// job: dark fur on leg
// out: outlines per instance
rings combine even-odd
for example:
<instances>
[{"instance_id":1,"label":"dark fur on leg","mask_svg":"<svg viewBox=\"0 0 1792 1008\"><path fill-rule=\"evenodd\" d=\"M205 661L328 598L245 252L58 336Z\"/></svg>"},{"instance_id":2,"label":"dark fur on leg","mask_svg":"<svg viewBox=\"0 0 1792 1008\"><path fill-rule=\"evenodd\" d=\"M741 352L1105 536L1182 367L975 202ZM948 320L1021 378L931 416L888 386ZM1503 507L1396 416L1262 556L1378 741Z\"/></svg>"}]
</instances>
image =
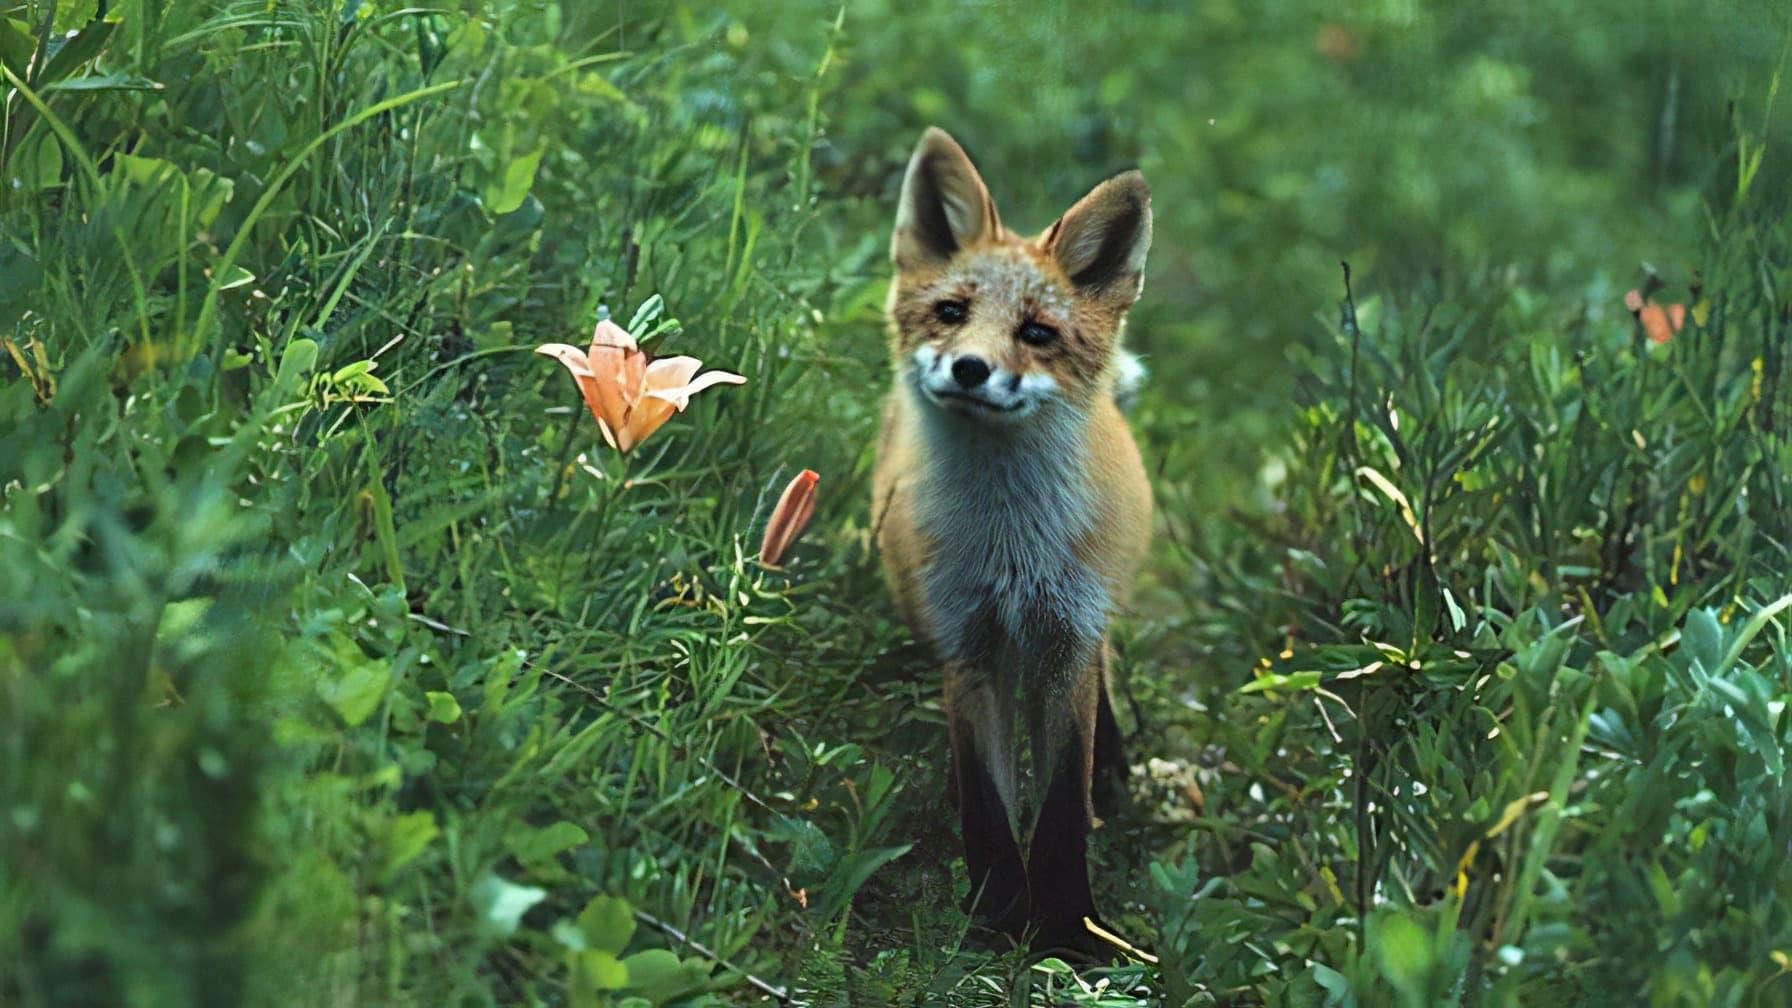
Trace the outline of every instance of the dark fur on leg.
<instances>
[{"instance_id":1,"label":"dark fur on leg","mask_svg":"<svg viewBox=\"0 0 1792 1008\"><path fill-rule=\"evenodd\" d=\"M1017 937L1023 933L1029 910L1023 859L1000 788L992 770L1000 748L1006 743L1001 707L987 681L961 667L948 669L946 687L947 712L952 753L953 789L956 795L970 887L963 906L979 925Z\"/></svg>"},{"instance_id":2,"label":"dark fur on leg","mask_svg":"<svg viewBox=\"0 0 1792 1008\"><path fill-rule=\"evenodd\" d=\"M1051 775L1030 846L1026 875L1032 903L1032 950L1090 962L1111 960L1115 951L1086 929L1084 918L1098 921L1088 875L1086 859L1089 827L1083 771L1087 764L1087 745L1080 735L1062 746Z\"/></svg>"},{"instance_id":3,"label":"dark fur on leg","mask_svg":"<svg viewBox=\"0 0 1792 1008\"><path fill-rule=\"evenodd\" d=\"M1127 795L1127 782L1129 771L1122 734L1117 721L1105 682L1099 696L1095 727L1092 791L1092 802L1095 814L1103 818L1111 817L1118 811Z\"/></svg>"},{"instance_id":4,"label":"dark fur on leg","mask_svg":"<svg viewBox=\"0 0 1792 1008\"><path fill-rule=\"evenodd\" d=\"M978 925L1019 937L1027 919L1026 885L1020 850L1010 828L1007 813L994 783L979 760L953 758L958 790L960 819L970 887L962 906Z\"/></svg>"}]
</instances>

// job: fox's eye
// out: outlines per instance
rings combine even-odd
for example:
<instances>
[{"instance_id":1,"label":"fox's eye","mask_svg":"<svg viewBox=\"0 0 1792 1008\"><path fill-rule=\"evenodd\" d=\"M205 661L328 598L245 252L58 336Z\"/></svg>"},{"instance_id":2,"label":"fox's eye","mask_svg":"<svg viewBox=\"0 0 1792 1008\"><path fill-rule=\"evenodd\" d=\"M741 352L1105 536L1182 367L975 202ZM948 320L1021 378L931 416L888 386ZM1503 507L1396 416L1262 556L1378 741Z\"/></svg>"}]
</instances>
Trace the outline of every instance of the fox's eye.
<instances>
[{"instance_id":1,"label":"fox's eye","mask_svg":"<svg viewBox=\"0 0 1792 1008\"><path fill-rule=\"evenodd\" d=\"M1059 335L1057 330L1047 325L1034 321L1029 321L1022 324L1015 334L1021 342L1034 346L1041 346L1055 341Z\"/></svg>"},{"instance_id":2,"label":"fox's eye","mask_svg":"<svg viewBox=\"0 0 1792 1008\"><path fill-rule=\"evenodd\" d=\"M954 325L964 322L968 316L968 308L965 302L956 300L944 300L934 304L934 314L942 322Z\"/></svg>"}]
</instances>

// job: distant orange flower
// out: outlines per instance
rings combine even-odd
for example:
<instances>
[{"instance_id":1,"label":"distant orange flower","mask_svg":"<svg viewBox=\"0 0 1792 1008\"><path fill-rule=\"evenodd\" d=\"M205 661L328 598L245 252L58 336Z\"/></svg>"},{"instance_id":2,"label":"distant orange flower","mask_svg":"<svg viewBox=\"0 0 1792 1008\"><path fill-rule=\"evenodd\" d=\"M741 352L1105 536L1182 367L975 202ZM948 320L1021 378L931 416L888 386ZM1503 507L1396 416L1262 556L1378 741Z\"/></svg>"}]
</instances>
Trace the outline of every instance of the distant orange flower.
<instances>
[{"instance_id":1,"label":"distant orange flower","mask_svg":"<svg viewBox=\"0 0 1792 1008\"><path fill-rule=\"evenodd\" d=\"M1684 327L1686 309L1684 304L1671 304L1664 307L1647 302L1638 290L1632 289L1625 294L1624 303L1626 307L1640 323L1649 339L1658 344L1669 342L1674 334Z\"/></svg>"},{"instance_id":2,"label":"distant orange flower","mask_svg":"<svg viewBox=\"0 0 1792 1008\"><path fill-rule=\"evenodd\" d=\"M1321 26L1316 36L1314 46L1316 51L1334 60L1339 61L1354 59L1359 53L1360 49L1357 37L1348 27L1335 23L1328 23Z\"/></svg>"},{"instance_id":3,"label":"distant orange flower","mask_svg":"<svg viewBox=\"0 0 1792 1008\"><path fill-rule=\"evenodd\" d=\"M607 319L597 324L588 352L567 344L551 343L536 348L536 353L556 358L572 373L588 408L596 420L607 443L624 453L651 435L675 413L684 411L691 396L718 383L742 384L747 380L739 375L717 370L698 375L702 362L688 355L651 360L627 331Z\"/></svg>"},{"instance_id":4,"label":"distant orange flower","mask_svg":"<svg viewBox=\"0 0 1792 1008\"><path fill-rule=\"evenodd\" d=\"M804 469L788 484L769 518L759 556L760 564L769 567L778 567L786 551L802 533L813 513L819 476L813 470Z\"/></svg>"}]
</instances>

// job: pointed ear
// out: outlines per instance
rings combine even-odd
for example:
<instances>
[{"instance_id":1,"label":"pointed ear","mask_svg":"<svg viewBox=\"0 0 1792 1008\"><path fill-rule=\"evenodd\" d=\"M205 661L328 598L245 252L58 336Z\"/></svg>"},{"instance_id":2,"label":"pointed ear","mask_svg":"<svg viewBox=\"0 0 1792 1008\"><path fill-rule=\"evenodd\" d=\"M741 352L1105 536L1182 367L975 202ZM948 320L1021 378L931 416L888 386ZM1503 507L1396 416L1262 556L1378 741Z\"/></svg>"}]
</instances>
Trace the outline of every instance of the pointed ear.
<instances>
[{"instance_id":1,"label":"pointed ear","mask_svg":"<svg viewBox=\"0 0 1792 1008\"><path fill-rule=\"evenodd\" d=\"M1137 298L1142 286L1144 265L1151 241L1152 225L1149 188L1140 172L1129 171L1102 183L1077 203L1045 234L1044 245L1080 292L1092 296L1123 296L1128 305Z\"/></svg>"},{"instance_id":2,"label":"pointed ear","mask_svg":"<svg viewBox=\"0 0 1792 1008\"><path fill-rule=\"evenodd\" d=\"M907 167L891 249L892 259L900 270L945 262L959 249L999 233L1001 227L996 209L980 176L959 144L939 128L929 128L923 135Z\"/></svg>"}]
</instances>

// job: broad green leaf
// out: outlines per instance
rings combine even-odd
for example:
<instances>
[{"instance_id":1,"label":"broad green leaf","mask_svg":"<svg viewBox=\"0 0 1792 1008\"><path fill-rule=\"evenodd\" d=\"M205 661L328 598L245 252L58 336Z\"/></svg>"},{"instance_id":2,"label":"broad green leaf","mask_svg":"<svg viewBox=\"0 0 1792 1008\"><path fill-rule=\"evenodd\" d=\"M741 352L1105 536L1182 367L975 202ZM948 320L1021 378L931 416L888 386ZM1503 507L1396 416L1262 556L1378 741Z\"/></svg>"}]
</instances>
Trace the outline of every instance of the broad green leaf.
<instances>
[{"instance_id":1,"label":"broad green leaf","mask_svg":"<svg viewBox=\"0 0 1792 1008\"><path fill-rule=\"evenodd\" d=\"M591 900L580 914L577 922L591 948L620 953L632 936L636 925L630 905L619 897L600 895Z\"/></svg>"},{"instance_id":2,"label":"broad green leaf","mask_svg":"<svg viewBox=\"0 0 1792 1008\"><path fill-rule=\"evenodd\" d=\"M234 195L235 181L231 178L219 176L206 168L197 168L188 173L192 191L189 196L190 205L194 210L193 226L197 229L202 230L210 227L222 209Z\"/></svg>"},{"instance_id":3,"label":"broad green leaf","mask_svg":"<svg viewBox=\"0 0 1792 1008\"><path fill-rule=\"evenodd\" d=\"M596 1006L609 1004L602 992L621 990L629 984L628 969L613 953L599 949L568 952L570 977L568 985L570 1002L575 1006Z\"/></svg>"},{"instance_id":4,"label":"broad green leaf","mask_svg":"<svg viewBox=\"0 0 1792 1008\"><path fill-rule=\"evenodd\" d=\"M1325 1008L1343 1008L1343 1006L1353 1006L1355 1002L1350 983L1344 975L1331 967L1315 962L1311 967L1315 983L1327 993Z\"/></svg>"},{"instance_id":5,"label":"broad green leaf","mask_svg":"<svg viewBox=\"0 0 1792 1008\"><path fill-rule=\"evenodd\" d=\"M495 215L509 214L521 206L531 187L539 164L545 152L545 148L540 148L513 158L505 165L500 179L484 190L483 201L488 211Z\"/></svg>"},{"instance_id":6,"label":"broad green leaf","mask_svg":"<svg viewBox=\"0 0 1792 1008\"><path fill-rule=\"evenodd\" d=\"M565 851L588 843L590 838L584 829L573 823L562 821L539 829L519 827L506 837L506 846L519 861L526 864L543 862Z\"/></svg>"},{"instance_id":7,"label":"broad green leaf","mask_svg":"<svg viewBox=\"0 0 1792 1008\"><path fill-rule=\"evenodd\" d=\"M10 182L15 187L31 193L61 184L64 165L60 141L50 130L40 130L17 151L7 164L12 171Z\"/></svg>"},{"instance_id":8,"label":"broad green leaf","mask_svg":"<svg viewBox=\"0 0 1792 1008\"><path fill-rule=\"evenodd\" d=\"M42 90L49 90L99 54L118 26L114 21L92 21L68 36L44 68L40 81L44 86Z\"/></svg>"},{"instance_id":9,"label":"broad green leaf","mask_svg":"<svg viewBox=\"0 0 1792 1008\"><path fill-rule=\"evenodd\" d=\"M26 76L36 45L29 23L15 18L0 17L0 64L22 79Z\"/></svg>"},{"instance_id":10,"label":"broad green leaf","mask_svg":"<svg viewBox=\"0 0 1792 1008\"><path fill-rule=\"evenodd\" d=\"M319 348L316 342L307 338L299 338L291 341L282 354L273 390L276 401L284 401L295 395L315 366L318 356Z\"/></svg>"},{"instance_id":11,"label":"broad green leaf","mask_svg":"<svg viewBox=\"0 0 1792 1008\"><path fill-rule=\"evenodd\" d=\"M1682 644L1687 649L1689 656L1697 660L1708 675L1720 674L1723 670L1719 667L1724 653L1722 629L1711 609L1698 608L1688 611L1682 633Z\"/></svg>"},{"instance_id":12,"label":"broad green leaf","mask_svg":"<svg viewBox=\"0 0 1792 1008\"><path fill-rule=\"evenodd\" d=\"M376 367L376 361L364 359L352 363L336 370L331 376L331 382L342 383L356 377L369 374Z\"/></svg>"},{"instance_id":13,"label":"broad green leaf","mask_svg":"<svg viewBox=\"0 0 1792 1008\"><path fill-rule=\"evenodd\" d=\"M390 671L386 661L364 657L357 660L350 658L350 663L333 677L320 677L316 687L321 698L334 709L348 727L354 727L365 721L379 705L390 682ZM349 649L340 649L339 654L349 654Z\"/></svg>"},{"instance_id":14,"label":"broad green leaf","mask_svg":"<svg viewBox=\"0 0 1792 1008\"><path fill-rule=\"evenodd\" d=\"M663 949L649 949L627 957L621 961L627 971L627 988L656 1004L663 1003L689 991L705 982L709 975L709 969L699 962L681 960L673 952Z\"/></svg>"},{"instance_id":15,"label":"broad green leaf","mask_svg":"<svg viewBox=\"0 0 1792 1008\"><path fill-rule=\"evenodd\" d=\"M1379 927L1372 932L1371 945L1381 965L1383 973L1394 986L1410 998L1423 990L1434 963L1430 936L1414 921L1399 912L1388 912L1379 919Z\"/></svg>"},{"instance_id":16,"label":"broad green leaf","mask_svg":"<svg viewBox=\"0 0 1792 1008\"><path fill-rule=\"evenodd\" d=\"M462 709L452 693L436 691L426 691L426 699L429 705L427 716L429 720L443 724L452 724L458 721L462 715Z\"/></svg>"},{"instance_id":17,"label":"broad green leaf","mask_svg":"<svg viewBox=\"0 0 1792 1008\"><path fill-rule=\"evenodd\" d=\"M388 879L400 869L420 854L440 832L432 812L422 810L396 817L389 822L386 834L383 876Z\"/></svg>"}]
</instances>

